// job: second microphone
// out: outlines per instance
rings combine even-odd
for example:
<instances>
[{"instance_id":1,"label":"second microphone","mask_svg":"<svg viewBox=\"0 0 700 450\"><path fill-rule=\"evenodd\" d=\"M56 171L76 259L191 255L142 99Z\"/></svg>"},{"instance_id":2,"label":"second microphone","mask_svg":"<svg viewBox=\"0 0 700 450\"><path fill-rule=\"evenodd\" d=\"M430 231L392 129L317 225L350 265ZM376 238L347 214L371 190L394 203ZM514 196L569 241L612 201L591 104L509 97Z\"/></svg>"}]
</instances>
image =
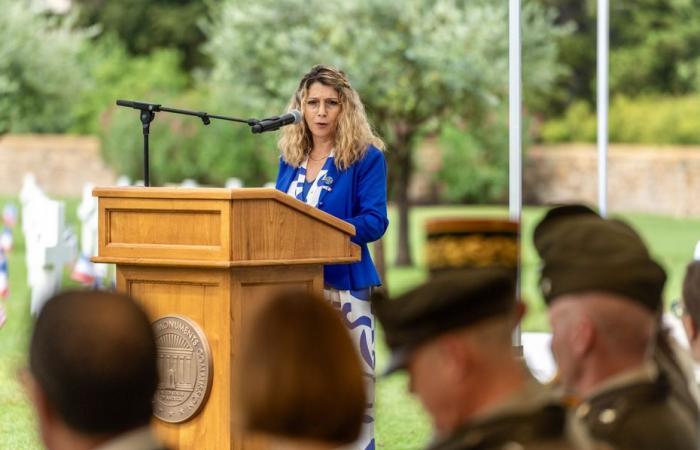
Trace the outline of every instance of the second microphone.
<instances>
[{"instance_id":1,"label":"second microphone","mask_svg":"<svg viewBox=\"0 0 700 450\"><path fill-rule=\"evenodd\" d=\"M264 119L251 127L251 131L255 134L277 130L283 126L297 123L302 120L302 113L297 110L293 110L288 113L282 115Z\"/></svg>"}]
</instances>

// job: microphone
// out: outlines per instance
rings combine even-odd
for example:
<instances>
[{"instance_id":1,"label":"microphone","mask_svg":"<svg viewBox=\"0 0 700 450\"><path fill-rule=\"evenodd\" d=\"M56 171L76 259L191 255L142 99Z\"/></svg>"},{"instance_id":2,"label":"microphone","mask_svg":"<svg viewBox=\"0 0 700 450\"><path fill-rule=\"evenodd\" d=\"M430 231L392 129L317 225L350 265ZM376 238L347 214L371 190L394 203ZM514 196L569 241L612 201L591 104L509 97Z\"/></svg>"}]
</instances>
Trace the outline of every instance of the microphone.
<instances>
[{"instance_id":1,"label":"microphone","mask_svg":"<svg viewBox=\"0 0 700 450\"><path fill-rule=\"evenodd\" d=\"M293 110L288 113L278 116L271 117L260 121L256 124L251 126L251 130L253 134L257 134L269 131L274 131L284 126L297 123L302 120L302 113L297 110Z\"/></svg>"}]
</instances>

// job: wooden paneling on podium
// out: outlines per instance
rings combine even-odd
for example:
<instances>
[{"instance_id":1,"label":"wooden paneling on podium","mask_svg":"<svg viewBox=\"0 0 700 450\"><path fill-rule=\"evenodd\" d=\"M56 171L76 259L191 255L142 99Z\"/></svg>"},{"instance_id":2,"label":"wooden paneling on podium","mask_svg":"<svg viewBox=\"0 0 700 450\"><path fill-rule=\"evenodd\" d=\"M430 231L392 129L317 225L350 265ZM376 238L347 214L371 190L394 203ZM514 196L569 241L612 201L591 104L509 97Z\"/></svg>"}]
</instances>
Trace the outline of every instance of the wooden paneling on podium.
<instances>
[{"instance_id":1,"label":"wooden paneling on podium","mask_svg":"<svg viewBox=\"0 0 700 450\"><path fill-rule=\"evenodd\" d=\"M212 388L198 413L185 422L175 423L154 419L159 436L175 449L266 449L264 442L242 438L236 430L232 377L238 360L240 340L249 320L271 292L282 289L299 288L321 294L323 287L323 264L358 262L361 249L349 240L356 233L353 226L274 189L252 189L111 187L93 189L99 203L99 252L94 262L117 264L117 290L132 295L142 303L153 321L165 316L182 316L194 322L203 332L211 350ZM158 361L168 372L173 391L166 401L176 404L180 396L187 395L187 377L193 377L190 359L174 354L175 365L169 360ZM175 417L186 409L181 408L167 413ZM176 390L185 385L184 393ZM164 358L159 347L159 359Z\"/></svg>"}]
</instances>

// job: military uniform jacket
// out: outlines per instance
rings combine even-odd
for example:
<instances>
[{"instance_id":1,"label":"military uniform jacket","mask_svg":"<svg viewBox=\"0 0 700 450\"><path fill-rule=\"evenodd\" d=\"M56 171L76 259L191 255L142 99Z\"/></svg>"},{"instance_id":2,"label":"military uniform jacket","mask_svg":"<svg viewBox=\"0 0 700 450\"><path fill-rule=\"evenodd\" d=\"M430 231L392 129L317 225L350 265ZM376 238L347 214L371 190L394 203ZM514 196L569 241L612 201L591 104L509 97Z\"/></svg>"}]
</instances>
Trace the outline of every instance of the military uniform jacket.
<instances>
[{"instance_id":1,"label":"military uniform jacket","mask_svg":"<svg viewBox=\"0 0 700 450\"><path fill-rule=\"evenodd\" d=\"M700 394L695 379L694 364L692 358L687 349L681 347L674 337L670 333L664 329L657 335L656 344L652 353L654 362L657 366L659 370L665 377L670 387L670 393L685 405L687 409L687 413L691 414L696 422L700 421L700 412L699 408Z\"/></svg>"},{"instance_id":2,"label":"military uniform jacket","mask_svg":"<svg viewBox=\"0 0 700 450\"><path fill-rule=\"evenodd\" d=\"M577 408L576 416L583 422L593 438L609 443L612 447L622 450L697 450L700 444L696 417L689 410L682 400L673 395L667 377L651 362L644 367L621 375L606 383Z\"/></svg>"},{"instance_id":3,"label":"military uniform jacket","mask_svg":"<svg viewBox=\"0 0 700 450\"><path fill-rule=\"evenodd\" d=\"M586 449L593 448L585 436L572 431L566 408L558 400L549 387L542 386L532 379L525 389L514 396L505 403L485 414L475 418L466 423L449 436L430 445L427 450L555 450Z\"/></svg>"}]
</instances>

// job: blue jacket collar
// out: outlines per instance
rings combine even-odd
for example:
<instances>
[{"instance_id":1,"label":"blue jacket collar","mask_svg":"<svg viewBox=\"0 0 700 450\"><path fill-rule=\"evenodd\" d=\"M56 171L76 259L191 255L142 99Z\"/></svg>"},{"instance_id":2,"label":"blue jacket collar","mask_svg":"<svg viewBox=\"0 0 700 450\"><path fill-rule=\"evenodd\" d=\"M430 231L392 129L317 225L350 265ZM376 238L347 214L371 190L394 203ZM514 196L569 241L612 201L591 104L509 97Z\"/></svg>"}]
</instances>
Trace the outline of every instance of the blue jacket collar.
<instances>
[{"instance_id":1,"label":"blue jacket collar","mask_svg":"<svg viewBox=\"0 0 700 450\"><path fill-rule=\"evenodd\" d=\"M280 176L277 182L276 188L281 191L286 193L288 191L291 184L297 172L293 167L287 165L288 169L286 170L280 170Z\"/></svg>"},{"instance_id":2,"label":"blue jacket collar","mask_svg":"<svg viewBox=\"0 0 700 450\"><path fill-rule=\"evenodd\" d=\"M340 173L331 157L322 168L327 170L327 172L322 180L319 180L320 185L324 186L319 195L319 204L323 201L324 197L333 189L334 185L337 180ZM292 170L286 170L282 172L276 187L281 191L286 193L299 172L299 168L295 168L288 166Z\"/></svg>"}]
</instances>

